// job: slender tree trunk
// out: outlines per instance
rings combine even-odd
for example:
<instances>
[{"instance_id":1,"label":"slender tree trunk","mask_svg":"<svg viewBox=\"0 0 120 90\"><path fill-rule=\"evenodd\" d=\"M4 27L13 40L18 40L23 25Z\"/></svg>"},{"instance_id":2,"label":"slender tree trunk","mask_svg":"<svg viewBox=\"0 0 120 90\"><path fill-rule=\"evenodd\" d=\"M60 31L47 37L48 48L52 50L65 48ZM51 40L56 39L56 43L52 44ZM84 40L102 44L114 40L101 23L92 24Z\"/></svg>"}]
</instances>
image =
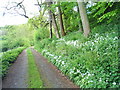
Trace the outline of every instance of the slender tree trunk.
<instances>
[{"instance_id":1,"label":"slender tree trunk","mask_svg":"<svg viewBox=\"0 0 120 90\"><path fill-rule=\"evenodd\" d=\"M52 11L50 10L48 11L49 15L49 26L50 34L50 38L52 38ZM53 2L48 2L48 6L50 9L50 7L52 3Z\"/></svg>"},{"instance_id":2,"label":"slender tree trunk","mask_svg":"<svg viewBox=\"0 0 120 90\"><path fill-rule=\"evenodd\" d=\"M82 25L80 19L79 22L78 21L79 25L79 31L82 32L83 30ZM78 14L80 11L79 10L79 6L77 6L77 8ZM80 18L80 14L79 17Z\"/></svg>"},{"instance_id":3,"label":"slender tree trunk","mask_svg":"<svg viewBox=\"0 0 120 90\"><path fill-rule=\"evenodd\" d=\"M62 14L61 9L59 4L58 8L60 21L60 26L61 36L65 36L64 26L63 23Z\"/></svg>"},{"instance_id":4,"label":"slender tree trunk","mask_svg":"<svg viewBox=\"0 0 120 90\"><path fill-rule=\"evenodd\" d=\"M52 17L53 21L53 24L56 35L57 38L60 38L60 36L57 24L55 17L55 15L56 14L52 13L53 19Z\"/></svg>"},{"instance_id":5,"label":"slender tree trunk","mask_svg":"<svg viewBox=\"0 0 120 90\"><path fill-rule=\"evenodd\" d=\"M88 36L90 32L90 28L88 19L86 11L84 4L84 2L80 2L80 0L77 0L78 2L80 13L81 18L84 32L84 36L88 37Z\"/></svg>"}]
</instances>

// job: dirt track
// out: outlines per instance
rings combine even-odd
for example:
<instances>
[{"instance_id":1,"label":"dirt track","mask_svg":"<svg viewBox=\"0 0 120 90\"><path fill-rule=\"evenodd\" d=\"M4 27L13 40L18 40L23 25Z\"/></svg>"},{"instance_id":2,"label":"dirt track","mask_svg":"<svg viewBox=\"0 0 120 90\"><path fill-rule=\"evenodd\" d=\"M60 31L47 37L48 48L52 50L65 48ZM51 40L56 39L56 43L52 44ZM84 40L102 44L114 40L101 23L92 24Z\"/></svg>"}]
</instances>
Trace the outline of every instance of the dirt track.
<instances>
[{"instance_id":1,"label":"dirt track","mask_svg":"<svg viewBox=\"0 0 120 90\"><path fill-rule=\"evenodd\" d=\"M40 73L41 78L44 84L44 87L47 88L79 88L75 85L60 72L54 65L47 61L47 59L46 59L39 53L32 48L31 49L33 54L35 58L35 62ZM28 71L27 70L28 66L27 55L26 51L24 50L18 57L14 64L11 66L6 77L4 79L2 83L3 88L26 88L28 87L27 82L28 76L27 78L28 74L27 76L28 72L27 74Z\"/></svg>"},{"instance_id":2,"label":"dirt track","mask_svg":"<svg viewBox=\"0 0 120 90\"><path fill-rule=\"evenodd\" d=\"M2 87L5 88L27 88L27 62L28 64L27 58L27 54L25 50L18 56L18 57L14 64L11 66L9 70L7 75L2 82Z\"/></svg>"}]
</instances>

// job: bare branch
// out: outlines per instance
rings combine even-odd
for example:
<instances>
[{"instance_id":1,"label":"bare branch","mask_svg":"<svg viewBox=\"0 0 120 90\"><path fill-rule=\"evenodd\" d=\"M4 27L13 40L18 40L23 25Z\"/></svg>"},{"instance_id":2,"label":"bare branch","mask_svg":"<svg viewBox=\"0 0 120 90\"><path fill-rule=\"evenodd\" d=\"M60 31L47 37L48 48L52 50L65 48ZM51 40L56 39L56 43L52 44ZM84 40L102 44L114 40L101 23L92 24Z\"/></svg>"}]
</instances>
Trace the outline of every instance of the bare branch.
<instances>
[{"instance_id":1,"label":"bare branch","mask_svg":"<svg viewBox=\"0 0 120 90\"><path fill-rule=\"evenodd\" d=\"M13 10L18 14L25 17L25 18L29 18L27 15L25 7L23 4L24 0L20 1L22 2L14 2L8 3L8 4L5 8L7 11ZM10 5L11 4L16 4L14 5L13 6L9 7ZM23 12L24 13L20 13L19 10L22 10ZM3 14L4 16L6 13L5 11ZM8 13L10 12L6 12Z\"/></svg>"}]
</instances>

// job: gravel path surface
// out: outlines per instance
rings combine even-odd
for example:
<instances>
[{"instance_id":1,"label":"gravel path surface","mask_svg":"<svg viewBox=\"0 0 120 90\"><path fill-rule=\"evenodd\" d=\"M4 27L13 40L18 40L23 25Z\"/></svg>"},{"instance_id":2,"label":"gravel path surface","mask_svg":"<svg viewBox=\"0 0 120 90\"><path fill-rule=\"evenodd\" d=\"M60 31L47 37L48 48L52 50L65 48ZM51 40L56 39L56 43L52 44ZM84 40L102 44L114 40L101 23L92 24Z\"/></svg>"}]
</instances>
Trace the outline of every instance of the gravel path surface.
<instances>
[{"instance_id":1,"label":"gravel path surface","mask_svg":"<svg viewBox=\"0 0 120 90\"><path fill-rule=\"evenodd\" d=\"M26 50L24 50L18 57L14 64L11 66L9 70L7 75L2 82L2 87L5 88L27 88L27 66L28 68L27 64L28 66L27 55Z\"/></svg>"},{"instance_id":2,"label":"gravel path surface","mask_svg":"<svg viewBox=\"0 0 120 90\"><path fill-rule=\"evenodd\" d=\"M46 60L48 59L45 59L42 55L32 48L31 49L33 54L35 58L35 61L41 75L41 77L43 81L45 87L50 88L79 88L75 85L67 78L56 68L58 67L56 67L51 63Z\"/></svg>"}]
</instances>

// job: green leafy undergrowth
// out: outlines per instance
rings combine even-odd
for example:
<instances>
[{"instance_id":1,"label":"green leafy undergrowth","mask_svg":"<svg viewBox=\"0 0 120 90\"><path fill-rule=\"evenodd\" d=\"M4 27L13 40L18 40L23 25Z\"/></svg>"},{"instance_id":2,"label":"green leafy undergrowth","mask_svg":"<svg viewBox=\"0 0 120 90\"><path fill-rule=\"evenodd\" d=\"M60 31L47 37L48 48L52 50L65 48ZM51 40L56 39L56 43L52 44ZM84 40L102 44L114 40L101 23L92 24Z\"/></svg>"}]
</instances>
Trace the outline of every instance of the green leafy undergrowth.
<instances>
[{"instance_id":1,"label":"green leafy undergrowth","mask_svg":"<svg viewBox=\"0 0 120 90\"><path fill-rule=\"evenodd\" d=\"M0 63L1 68L2 72L1 70L0 77L4 78L3 77L7 74L7 71L12 63L14 63L14 62L17 58L20 53L26 48L24 47L18 47L20 48L13 49L9 51L5 52L2 54L0 62L1 64Z\"/></svg>"},{"instance_id":2,"label":"green leafy undergrowth","mask_svg":"<svg viewBox=\"0 0 120 90\"><path fill-rule=\"evenodd\" d=\"M27 49L28 59L28 84L29 86L27 87L32 88L43 88L43 84L41 79L40 76L39 72L36 66L34 59L34 57L30 49Z\"/></svg>"},{"instance_id":3,"label":"green leafy undergrowth","mask_svg":"<svg viewBox=\"0 0 120 90\"><path fill-rule=\"evenodd\" d=\"M91 34L92 35L88 38L87 39L81 35L78 35L81 33L76 32L78 33L75 32L62 38L57 40L53 39L45 39L40 42L37 44L36 44L35 48L39 51L46 57L47 57L49 61L50 61L60 69L65 75L69 76L69 77L71 80L82 88L118 88L120 84L120 77L118 66L119 61L118 60L118 31L117 33L118 28L115 26L111 26L110 29L111 29L109 32L109 30L102 32L94 31L98 28L101 29L99 28L103 29L103 28L99 27L95 28ZM105 26L104 25L104 29L108 28L109 27Z\"/></svg>"}]
</instances>

